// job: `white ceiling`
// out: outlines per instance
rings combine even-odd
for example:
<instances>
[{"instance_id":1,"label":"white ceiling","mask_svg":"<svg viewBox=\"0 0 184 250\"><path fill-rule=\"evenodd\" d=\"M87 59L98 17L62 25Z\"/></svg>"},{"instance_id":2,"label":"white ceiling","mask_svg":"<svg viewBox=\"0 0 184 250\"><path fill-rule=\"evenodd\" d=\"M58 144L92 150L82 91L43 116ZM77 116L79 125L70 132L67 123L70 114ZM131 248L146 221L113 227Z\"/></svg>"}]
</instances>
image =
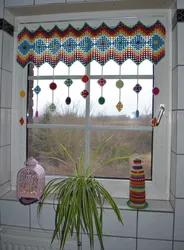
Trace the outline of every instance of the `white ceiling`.
<instances>
[{"instance_id":1,"label":"white ceiling","mask_svg":"<svg viewBox=\"0 0 184 250\"><path fill-rule=\"evenodd\" d=\"M52 14L64 13L79 12L99 11L120 10L142 9L169 9L174 1L175 0L118 0L120 1L114 0L87 0L87 2L70 3L52 4L47 4L38 6L32 6L16 7L8 8L13 15L18 16L26 16L35 15Z\"/></svg>"}]
</instances>

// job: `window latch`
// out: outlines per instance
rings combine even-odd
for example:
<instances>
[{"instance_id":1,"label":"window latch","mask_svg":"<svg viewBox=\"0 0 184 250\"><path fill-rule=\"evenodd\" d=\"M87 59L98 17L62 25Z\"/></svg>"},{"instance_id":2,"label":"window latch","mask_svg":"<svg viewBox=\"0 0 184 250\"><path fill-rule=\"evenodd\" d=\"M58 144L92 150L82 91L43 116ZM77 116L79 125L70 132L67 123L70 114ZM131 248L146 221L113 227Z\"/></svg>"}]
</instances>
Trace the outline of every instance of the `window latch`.
<instances>
[{"instance_id":1,"label":"window latch","mask_svg":"<svg viewBox=\"0 0 184 250\"><path fill-rule=\"evenodd\" d=\"M163 116L165 112L165 108L163 104L159 106L161 107L160 108L159 111L158 116L153 118L151 122L152 126L154 127L159 126L160 123Z\"/></svg>"}]
</instances>

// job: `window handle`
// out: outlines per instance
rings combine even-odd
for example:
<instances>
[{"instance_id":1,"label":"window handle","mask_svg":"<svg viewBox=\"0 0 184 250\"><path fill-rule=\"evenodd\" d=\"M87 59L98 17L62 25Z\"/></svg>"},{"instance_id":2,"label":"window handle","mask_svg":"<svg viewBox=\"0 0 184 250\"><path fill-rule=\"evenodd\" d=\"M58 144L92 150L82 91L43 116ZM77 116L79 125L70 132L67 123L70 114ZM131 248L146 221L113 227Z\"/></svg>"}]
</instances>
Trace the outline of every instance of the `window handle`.
<instances>
[{"instance_id":1,"label":"window handle","mask_svg":"<svg viewBox=\"0 0 184 250\"><path fill-rule=\"evenodd\" d=\"M160 123L163 116L165 112L165 108L164 105L160 105L160 107L159 111L158 116L153 118L151 122L152 126L154 127L159 126Z\"/></svg>"}]
</instances>

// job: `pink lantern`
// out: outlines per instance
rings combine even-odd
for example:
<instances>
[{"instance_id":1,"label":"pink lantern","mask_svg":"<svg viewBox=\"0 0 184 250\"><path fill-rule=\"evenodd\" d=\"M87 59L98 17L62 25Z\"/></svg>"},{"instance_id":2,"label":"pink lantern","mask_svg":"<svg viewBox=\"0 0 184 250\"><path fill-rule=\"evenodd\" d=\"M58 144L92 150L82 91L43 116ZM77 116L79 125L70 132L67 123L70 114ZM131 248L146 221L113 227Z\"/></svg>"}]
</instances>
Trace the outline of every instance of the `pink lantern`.
<instances>
[{"instance_id":1,"label":"pink lantern","mask_svg":"<svg viewBox=\"0 0 184 250\"><path fill-rule=\"evenodd\" d=\"M29 205L38 201L41 197L42 196L45 185L45 172L44 168L40 165L39 166L38 162L32 157L26 161L25 165L26 167L22 169L18 172L17 179L17 186L18 198L20 202L24 205Z\"/></svg>"}]
</instances>

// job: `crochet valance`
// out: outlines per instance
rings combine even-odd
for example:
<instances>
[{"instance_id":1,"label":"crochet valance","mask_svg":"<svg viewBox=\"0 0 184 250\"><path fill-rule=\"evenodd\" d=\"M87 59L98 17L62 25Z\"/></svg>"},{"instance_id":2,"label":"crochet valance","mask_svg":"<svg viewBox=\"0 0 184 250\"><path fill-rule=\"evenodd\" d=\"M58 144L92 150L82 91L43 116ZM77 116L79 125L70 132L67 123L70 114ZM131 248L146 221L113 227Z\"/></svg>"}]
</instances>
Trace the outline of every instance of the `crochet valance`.
<instances>
[{"instance_id":1,"label":"crochet valance","mask_svg":"<svg viewBox=\"0 0 184 250\"><path fill-rule=\"evenodd\" d=\"M60 61L64 63L68 66L71 66L75 61L79 61L86 67L90 62L94 60L103 65L110 60L114 60L119 66L128 59L130 59L138 65L146 59L150 60L153 64L157 64L165 55L165 38L166 32L165 28L161 22L158 21L151 26L145 26L143 23L139 22L133 26L128 26L120 22L116 27L110 27L103 22L98 28L91 27L86 22L82 28L78 29L70 25L65 29L61 29L57 26L54 26L52 30L47 30L40 26L37 30L33 31L25 27L18 35L18 41L17 62L23 67L30 63L32 63L38 67L47 62L54 68Z\"/></svg>"}]
</instances>

